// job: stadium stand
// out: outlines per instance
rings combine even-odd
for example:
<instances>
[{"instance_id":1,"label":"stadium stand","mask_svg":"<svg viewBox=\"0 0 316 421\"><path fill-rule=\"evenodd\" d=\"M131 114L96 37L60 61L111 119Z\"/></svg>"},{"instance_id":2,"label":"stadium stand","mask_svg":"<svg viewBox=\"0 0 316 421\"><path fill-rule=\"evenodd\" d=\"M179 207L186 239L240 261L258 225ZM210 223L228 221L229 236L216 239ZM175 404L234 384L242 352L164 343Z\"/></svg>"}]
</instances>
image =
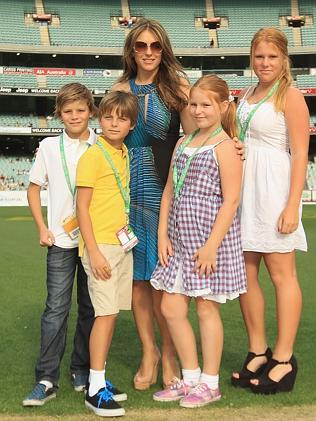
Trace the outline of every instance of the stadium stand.
<instances>
[{"instance_id":1,"label":"stadium stand","mask_svg":"<svg viewBox=\"0 0 316 421\"><path fill-rule=\"evenodd\" d=\"M112 10L121 11L121 2L117 0L97 1L76 0L76 6L74 7L73 2L63 2L56 0L44 0L45 12L55 14L59 16L60 22L60 26L49 26L50 41L52 45L58 45L116 47L123 47L125 36L124 30L118 29L114 29L111 25L111 14Z\"/></svg>"},{"instance_id":2,"label":"stadium stand","mask_svg":"<svg viewBox=\"0 0 316 421\"><path fill-rule=\"evenodd\" d=\"M0 156L0 190L25 190L29 184L28 179L29 171L31 167L31 158L27 157L17 156Z\"/></svg>"},{"instance_id":3,"label":"stadium stand","mask_svg":"<svg viewBox=\"0 0 316 421\"><path fill-rule=\"evenodd\" d=\"M205 1L199 0L195 0L193 5L191 0L182 0L181 2L174 0L164 0L157 2L149 2L145 0L132 0L130 3L130 7L131 15L136 15L140 13L145 17L159 20L167 30L172 42L173 47L192 48L196 48L209 47L209 42L208 31L203 28L196 29L195 24L195 16L205 16Z\"/></svg>"},{"instance_id":4,"label":"stadium stand","mask_svg":"<svg viewBox=\"0 0 316 421\"><path fill-rule=\"evenodd\" d=\"M289 41L289 45L293 45L292 29L281 27L279 26L279 15L291 15L291 5L290 0L278 0L277 2L273 0L257 0L249 6L249 1L246 0L238 2L238 8L234 0L213 0L215 17L228 17L228 27L221 28L217 32L219 47L236 47L249 46L252 36L260 27L269 26L278 27L284 31L287 36Z\"/></svg>"},{"instance_id":5,"label":"stadium stand","mask_svg":"<svg viewBox=\"0 0 316 421\"><path fill-rule=\"evenodd\" d=\"M30 74L24 75L26 74L17 74L13 75L7 74L0 74L0 86L10 87L31 88L35 88L38 86L37 77L34 75Z\"/></svg>"},{"instance_id":6,"label":"stadium stand","mask_svg":"<svg viewBox=\"0 0 316 421\"><path fill-rule=\"evenodd\" d=\"M316 88L316 74L314 75L307 75L303 74L305 75L297 75L297 87L302 88Z\"/></svg>"},{"instance_id":7,"label":"stadium stand","mask_svg":"<svg viewBox=\"0 0 316 421\"><path fill-rule=\"evenodd\" d=\"M29 115L15 114L0 114L0 126L17 127L40 127L39 123L39 119L38 116Z\"/></svg>"},{"instance_id":8,"label":"stadium stand","mask_svg":"<svg viewBox=\"0 0 316 421\"><path fill-rule=\"evenodd\" d=\"M38 28L33 26L27 26L25 22L25 14L29 13L34 11L35 5L34 0L15 0L10 2L6 1L0 1L0 44L27 44L32 45L40 44L40 36Z\"/></svg>"},{"instance_id":9,"label":"stadium stand","mask_svg":"<svg viewBox=\"0 0 316 421\"><path fill-rule=\"evenodd\" d=\"M30 157L21 158L17 155L24 151L26 155L32 152L41 138L59 133L63 124L53 117L54 97L63 84L73 82L83 83L92 91L97 101L112 85L120 74L120 56L126 35L135 18L142 16L159 20L167 30L178 57L187 68L190 82L194 83L201 74L218 73L226 80L234 96L243 88L256 83L256 77L250 73L248 56L250 41L255 31L264 26L274 26L280 28L288 37L291 53L295 61L296 86L303 92L311 112L310 125L311 138L310 157L306 188L316 189L316 162L314 158L316 151L316 79L314 57L316 42L316 0L257 0L249 6L249 0L181 0L162 0L158 2L150 2L146 0L39 0L19 0L9 2L2 0L0 4L0 64L0 155L0 188L17 189L26 188L27 178L22 178L31 166ZM305 16L300 27L288 27L289 18ZM98 119L92 119L90 126L99 131ZM34 19L33 14L43 15L43 19ZM219 29L217 23L216 17L222 18ZM82 47L82 52L74 55Z\"/></svg>"},{"instance_id":10,"label":"stadium stand","mask_svg":"<svg viewBox=\"0 0 316 421\"><path fill-rule=\"evenodd\" d=\"M314 19L314 25L310 26L304 26L301 28L302 34L303 45L316 45L316 29L315 25L316 13L316 4L315 0L300 0L299 3L299 9L300 15L312 15Z\"/></svg>"}]
</instances>

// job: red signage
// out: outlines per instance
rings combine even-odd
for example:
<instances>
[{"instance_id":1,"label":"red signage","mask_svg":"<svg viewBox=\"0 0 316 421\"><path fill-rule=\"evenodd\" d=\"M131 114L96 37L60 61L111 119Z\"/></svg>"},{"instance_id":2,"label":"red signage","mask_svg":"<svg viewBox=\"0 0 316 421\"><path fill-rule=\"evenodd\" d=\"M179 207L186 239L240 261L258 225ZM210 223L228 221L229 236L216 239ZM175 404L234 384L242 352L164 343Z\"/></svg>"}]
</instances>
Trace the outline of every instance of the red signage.
<instances>
[{"instance_id":1,"label":"red signage","mask_svg":"<svg viewBox=\"0 0 316 421\"><path fill-rule=\"evenodd\" d=\"M34 67L33 72L35 75L54 76L74 76L76 75L76 71L75 69L59 68L35 68Z\"/></svg>"}]
</instances>

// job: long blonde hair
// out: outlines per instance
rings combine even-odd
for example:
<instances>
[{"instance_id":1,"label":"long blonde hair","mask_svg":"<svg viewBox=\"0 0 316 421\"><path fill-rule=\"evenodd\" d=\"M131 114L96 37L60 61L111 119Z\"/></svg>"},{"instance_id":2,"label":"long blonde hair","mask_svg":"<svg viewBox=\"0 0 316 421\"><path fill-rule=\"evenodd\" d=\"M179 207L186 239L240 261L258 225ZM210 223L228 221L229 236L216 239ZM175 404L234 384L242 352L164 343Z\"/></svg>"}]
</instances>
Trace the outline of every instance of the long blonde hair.
<instances>
[{"instance_id":1,"label":"long blonde hair","mask_svg":"<svg viewBox=\"0 0 316 421\"><path fill-rule=\"evenodd\" d=\"M130 31L126 38L122 56L123 66L123 74L118 82L127 82L131 79L137 77L137 66L135 61L133 48L136 41L139 36L143 31L147 30L151 31L160 43L162 47L161 60L160 66L154 81L157 87L160 96L168 108L174 108L180 111L184 108L187 103L188 99L184 92L182 91L181 86L183 82L180 77L187 78L181 66L174 55L169 38L165 30L158 21L151 19L146 19L142 18L137 23Z\"/></svg>"},{"instance_id":2,"label":"long blonde hair","mask_svg":"<svg viewBox=\"0 0 316 421\"><path fill-rule=\"evenodd\" d=\"M228 101L228 105L227 109L225 113L221 114L221 123L225 131L230 137L234 137L237 135L236 112L236 107L235 103L230 95L227 83L222 79L216 75L206 75L197 80L191 89L198 88L204 90L211 100L215 100L219 107L221 102Z\"/></svg>"},{"instance_id":3,"label":"long blonde hair","mask_svg":"<svg viewBox=\"0 0 316 421\"><path fill-rule=\"evenodd\" d=\"M283 67L278 79L279 81L279 85L273 99L274 104L277 111L284 111L285 103L285 97L287 89L292 85L293 79L291 73L291 66L289 57L288 52L288 41L286 37L282 31L278 29L270 27L262 28L255 33L251 42L250 59L251 68L253 69L254 56L257 45L261 42L265 42L273 44L280 52L283 58Z\"/></svg>"}]
</instances>

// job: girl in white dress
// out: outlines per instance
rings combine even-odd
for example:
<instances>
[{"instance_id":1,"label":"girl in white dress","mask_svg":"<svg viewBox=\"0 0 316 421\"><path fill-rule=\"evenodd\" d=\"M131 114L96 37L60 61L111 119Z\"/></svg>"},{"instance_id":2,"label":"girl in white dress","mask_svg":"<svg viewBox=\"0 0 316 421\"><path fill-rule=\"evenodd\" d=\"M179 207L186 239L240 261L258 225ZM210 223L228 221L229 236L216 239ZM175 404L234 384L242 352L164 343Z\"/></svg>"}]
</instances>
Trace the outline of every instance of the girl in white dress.
<instances>
[{"instance_id":1,"label":"girl in white dress","mask_svg":"<svg viewBox=\"0 0 316 421\"><path fill-rule=\"evenodd\" d=\"M249 386L254 393L273 393L292 390L297 372L297 362L293 354L293 348L301 313L301 292L296 272L295 259L295 249L307 251L305 234L301 221L301 196L305 179L308 156L309 132L309 114L303 95L295 88L291 87L292 80L287 49L287 40L282 32L274 28L262 28L254 36L251 46L251 61L252 67L259 80L258 84L241 93L238 109L240 139L245 141L246 153L242 198L240 209L242 242L245 258L248 286L248 292L240 297L240 303L247 330L249 342L249 352L241 371L232 375L232 385L243 387ZM259 284L258 276L261 259L265 263L275 288L278 332L273 353L267 346L264 315L264 297Z\"/></svg>"}]
</instances>

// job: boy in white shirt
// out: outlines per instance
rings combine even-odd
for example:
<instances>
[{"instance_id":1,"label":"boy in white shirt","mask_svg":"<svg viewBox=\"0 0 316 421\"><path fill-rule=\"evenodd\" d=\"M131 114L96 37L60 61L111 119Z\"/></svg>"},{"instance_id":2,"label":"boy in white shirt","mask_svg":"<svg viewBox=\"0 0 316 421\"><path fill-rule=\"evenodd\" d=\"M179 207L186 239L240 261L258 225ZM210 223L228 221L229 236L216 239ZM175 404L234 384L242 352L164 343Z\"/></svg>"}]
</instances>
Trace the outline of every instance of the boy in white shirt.
<instances>
[{"instance_id":1,"label":"boy in white shirt","mask_svg":"<svg viewBox=\"0 0 316 421\"><path fill-rule=\"evenodd\" d=\"M74 215L76 190L75 181L77 163L82 154L96 141L96 134L88 127L89 119L95 114L96 110L91 92L84 86L78 83L73 83L62 86L56 99L55 115L63 121L65 129L60 136L45 138L40 144L29 178L28 199L30 208L39 233L39 242L41 246L48 247L47 260L47 295L46 306L41 319L41 338L40 355L35 368L36 385L33 390L23 401L23 406L40 406L56 396L60 371L60 365L65 349L68 318L71 305L71 300L74 278L77 270L77 286L78 316L70 369L75 390L80 392L84 389L89 373L89 338L94 319L94 313L87 287L87 278L78 255L78 235L79 229ZM44 220L41 207L40 192L43 185L47 185L48 200L47 209L47 226Z\"/></svg>"}]
</instances>

